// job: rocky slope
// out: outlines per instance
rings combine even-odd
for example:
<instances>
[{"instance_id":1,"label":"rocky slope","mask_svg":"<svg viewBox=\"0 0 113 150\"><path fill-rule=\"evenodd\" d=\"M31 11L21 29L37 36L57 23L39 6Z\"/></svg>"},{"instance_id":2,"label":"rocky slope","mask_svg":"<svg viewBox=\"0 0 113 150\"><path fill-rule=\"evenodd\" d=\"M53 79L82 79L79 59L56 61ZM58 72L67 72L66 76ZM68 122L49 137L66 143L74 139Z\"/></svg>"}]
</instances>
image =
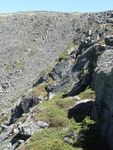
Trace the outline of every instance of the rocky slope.
<instances>
[{"instance_id":1,"label":"rocky slope","mask_svg":"<svg viewBox=\"0 0 113 150\"><path fill-rule=\"evenodd\" d=\"M0 17L0 56L1 54L0 63L0 103L7 109L7 103L15 100L31 85L40 72L44 70L44 68L58 57L58 53L64 50L66 46L72 39L75 35L76 28L78 28L80 23L80 17L83 15L77 14L50 13L48 12L31 12L27 13L7 14L1 14ZM5 106L4 105L4 100L6 101ZM85 21L86 19L84 18L83 22Z\"/></svg>"},{"instance_id":2,"label":"rocky slope","mask_svg":"<svg viewBox=\"0 0 113 150\"><path fill-rule=\"evenodd\" d=\"M112 121L112 73L113 29L113 14L111 10L107 12L92 14L83 14L75 13L71 14L65 13L56 13L38 12L22 13L6 15L1 15L1 47L1 94L1 105L3 108L4 100L6 101L5 106L6 111L2 112L0 117L1 123L0 145L3 150L8 149L12 150L17 149L39 149L41 150L45 149L49 150L53 148L57 150L60 148L61 150L86 149L97 149L113 150L112 139L113 134ZM10 115L6 108L9 107L12 97L15 101L13 103L14 105ZM29 86L31 87L18 99L19 95ZM90 117L95 120L95 123L86 118ZM35 81L34 81L38 72L39 75ZM69 119L73 117L75 121ZM91 142L90 138L95 138ZM52 66L49 64L53 62ZM87 134L82 134L87 132Z\"/></svg>"},{"instance_id":3,"label":"rocky slope","mask_svg":"<svg viewBox=\"0 0 113 150\"><path fill-rule=\"evenodd\" d=\"M99 36L104 36L105 33L103 29L106 22L109 16L106 12L104 13L93 14L71 13L73 14L66 13L62 13L40 12L27 12L29 13L5 14L1 14L0 17L0 56L1 54L0 63L0 102L3 109L10 105L15 101L17 101L17 99L33 82L39 74L45 68L53 61L58 57L59 52L65 50L67 46L73 39L77 40L78 45L80 39L84 38L85 33L90 29L95 32L93 32L93 38L99 38L96 33L96 29ZM4 105L4 99L6 102Z\"/></svg>"}]
</instances>

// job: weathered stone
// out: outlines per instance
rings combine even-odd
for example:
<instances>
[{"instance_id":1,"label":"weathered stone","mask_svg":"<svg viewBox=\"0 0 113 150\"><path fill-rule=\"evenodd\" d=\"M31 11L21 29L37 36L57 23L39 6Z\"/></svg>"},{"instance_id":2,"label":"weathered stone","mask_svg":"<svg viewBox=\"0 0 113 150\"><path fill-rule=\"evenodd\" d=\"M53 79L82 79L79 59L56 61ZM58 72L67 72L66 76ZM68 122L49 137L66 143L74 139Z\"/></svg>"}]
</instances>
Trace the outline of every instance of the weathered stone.
<instances>
[{"instance_id":1,"label":"weathered stone","mask_svg":"<svg viewBox=\"0 0 113 150\"><path fill-rule=\"evenodd\" d=\"M108 23L112 23L113 25L113 18L109 18L107 21Z\"/></svg>"},{"instance_id":2,"label":"weathered stone","mask_svg":"<svg viewBox=\"0 0 113 150\"><path fill-rule=\"evenodd\" d=\"M95 43L94 42L90 37L86 37L88 38L82 40L79 46L79 48L80 50L85 49L86 49Z\"/></svg>"},{"instance_id":3,"label":"weathered stone","mask_svg":"<svg viewBox=\"0 0 113 150\"><path fill-rule=\"evenodd\" d=\"M95 66L96 68L96 62L99 55L105 51L105 47L97 44L98 45L94 45L89 48L83 53L79 56L77 60L73 66L72 70L73 76L75 76L74 81L76 81L73 87L68 94L69 96L73 96L78 94L84 90L87 86L91 85L92 81L92 74L94 71ZM78 77L78 82L77 80Z\"/></svg>"},{"instance_id":4,"label":"weathered stone","mask_svg":"<svg viewBox=\"0 0 113 150\"><path fill-rule=\"evenodd\" d=\"M109 46L113 46L113 35L110 35L106 37L105 40L105 44Z\"/></svg>"},{"instance_id":5,"label":"weathered stone","mask_svg":"<svg viewBox=\"0 0 113 150\"><path fill-rule=\"evenodd\" d=\"M49 124L43 121L38 121L38 126L41 128L48 128L49 126Z\"/></svg>"},{"instance_id":6,"label":"weathered stone","mask_svg":"<svg viewBox=\"0 0 113 150\"><path fill-rule=\"evenodd\" d=\"M12 108L11 115L10 123L9 124L13 123L17 120L16 119L21 117L23 113L27 113L30 109L31 108L37 104L39 103L39 99L35 97L29 96L31 97L23 97L21 103L20 101L19 105L17 105L13 110Z\"/></svg>"},{"instance_id":7,"label":"weathered stone","mask_svg":"<svg viewBox=\"0 0 113 150\"><path fill-rule=\"evenodd\" d=\"M55 94L56 93L49 92L49 99L48 97L49 100L54 98Z\"/></svg>"}]
</instances>

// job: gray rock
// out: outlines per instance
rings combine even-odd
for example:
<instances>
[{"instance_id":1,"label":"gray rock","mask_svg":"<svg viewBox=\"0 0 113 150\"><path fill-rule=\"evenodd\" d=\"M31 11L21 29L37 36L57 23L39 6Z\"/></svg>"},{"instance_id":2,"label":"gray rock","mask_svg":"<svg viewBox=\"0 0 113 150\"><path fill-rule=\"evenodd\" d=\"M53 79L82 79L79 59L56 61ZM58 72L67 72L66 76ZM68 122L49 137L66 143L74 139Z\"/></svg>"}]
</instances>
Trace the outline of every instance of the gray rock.
<instances>
[{"instance_id":1,"label":"gray rock","mask_svg":"<svg viewBox=\"0 0 113 150\"><path fill-rule=\"evenodd\" d=\"M43 121L38 121L38 126L41 128L48 128L49 126L49 124Z\"/></svg>"},{"instance_id":2,"label":"gray rock","mask_svg":"<svg viewBox=\"0 0 113 150\"><path fill-rule=\"evenodd\" d=\"M110 147L110 150L112 150L113 148L113 125L112 127L113 123L113 87L113 49L112 47L107 49L106 50L98 59L97 63L97 67L95 68L95 72L93 76L93 87L96 93L96 100L92 113L99 126L101 137L105 139L108 143Z\"/></svg>"},{"instance_id":3,"label":"gray rock","mask_svg":"<svg viewBox=\"0 0 113 150\"><path fill-rule=\"evenodd\" d=\"M113 18L110 18L106 21L109 23L113 24Z\"/></svg>"},{"instance_id":4,"label":"gray rock","mask_svg":"<svg viewBox=\"0 0 113 150\"><path fill-rule=\"evenodd\" d=\"M48 97L49 100L54 98L55 97L55 93L49 92L49 99Z\"/></svg>"},{"instance_id":5,"label":"gray rock","mask_svg":"<svg viewBox=\"0 0 113 150\"><path fill-rule=\"evenodd\" d=\"M105 40L105 44L109 46L113 46L113 35L110 35L106 37Z\"/></svg>"},{"instance_id":6,"label":"gray rock","mask_svg":"<svg viewBox=\"0 0 113 150\"><path fill-rule=\"evenodd\" d=\"M22 97L22 101L18 104L20 105L18 105L14 108L11 110L11 118L9 124L15 123L14 122L18 119L16 118L20 118L21 117L23 113L27 113L30 109L31 108L39 103L39 99L37 97L33 97L32 96L28 97Z\"/></svg>"},{"instance_id":7,"label":"gray rock","mask_svg":"<svg viewBox=\"0 0 113 150\"><path fill-rule=\"evenodd\" d=\"M71 72L73 64L70 60L69 57L68 59L64 59L59 62L55 65L53 69L49 74L49 75L55 82L56 83L49 86L48 87L47 89L49 93L55 93L59 91L65 91L66 89L66 92L69 88L69 83L71 84L73 81L74 80L70 81L72 79L72 75Z\"/></svg>"},{"instance_id":8,"label":"gray rock","mask_svg":"<svg viewBox=\"0 0 113 150\"><path fill-rule=\"evenodd\" d=\"M32 131L30 127L28 126L23 126L25 125L19 127L19 133L21 136L30 137L32 135Z\"/></svg>"},{"instance_id":9,"label":"gray rock","mask_svg":"<svg viewBox=\"0 0 113 150\"><path fill-rule=\"evenodd\" d=\"M81 40L81 42L79 46L79 48L80 50L85 49L86 49L95 43L94 42L90 37L86 37L88 38ZM81 53L82 53L82 52L81 51Z\"/></svg>"},{"instance_id":10,"label":"gray rock","mask_svg":"<svg viewBox=\"0 0 113 150\"><path fill-rule=\"evenodd\" d=\"M68 94L69 96L73 96L78 94L84 90L87 86L91 85L92 81L92 75L96 66L96 62L98 57L99 57L99 55L105 51L105 47L97 44L95 44L90 47L79 56L77 60L73 66L72 71L74 78L73 78L75 82L75 83L72 88ZM78 81L77 79L78 77Z\"/></svg>"},{"instance_id":11,"label":"gray rock","mask_svg":"<svg viewBox=\"0 0 113 150\"><path fill-rule=\"evenodd\" d=\"M24 140L20 140L18 141L19 145L22 144L26 143L25 142Z\"/></svg>"},{"instance_id":12,"label":"gray rock","mask_svg":"<svg viewBox=\"0 0 113 150\"><path fill-rule=\"evenodd\" d=\"M113 12L111 12L111 18L113 18Z\"/></svg>"}]
</instances>

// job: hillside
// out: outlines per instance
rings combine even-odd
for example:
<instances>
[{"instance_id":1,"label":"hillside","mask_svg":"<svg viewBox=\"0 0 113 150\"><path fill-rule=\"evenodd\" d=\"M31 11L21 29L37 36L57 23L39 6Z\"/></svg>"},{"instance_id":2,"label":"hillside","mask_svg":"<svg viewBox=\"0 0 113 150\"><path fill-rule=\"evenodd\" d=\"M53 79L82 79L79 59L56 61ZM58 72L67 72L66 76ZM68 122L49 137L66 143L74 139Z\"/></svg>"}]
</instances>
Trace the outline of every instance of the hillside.
<instances>
[{"instance_id":1,"label":"hillside","mask_svg":"<svg viewBox=\"0 0 113 150\"><path fill-rule=\"evenodd\" d=\"M1 53L0 66L1 71L0 74L0 92L1 96L0 100L4 107L7 108L7 103L16 99L31 85L41 71L43 71L47 66L49 64L57 58L59 53L65 49L67 44L71 41L74 36L74 30L77 30L73 28L74 22L77 22L77 26L79 26L79 21L80 15L74 14L68 14L40 12L31 12L27 13L7 14L0 15L0 55ZM4 100L8 102L5 103L6 106L4 106Z\"/></svg>"},{"instance_id":2,"label":"hillside","mask_svg":"<svg viewBox=\"0 0 113 150\"><path fill-rule=\"evenodd\" d=\"M1 71L0 74L0 98L1 104L3 108L7 108L7 102L9 107L13 101L16 101L19 96L27 89L32 85L34 80L36 79L40 72L41 72L58 57L58 55L61 51L65 50L68 44L71 43L74 38L77 39L83 38L84 34L88 29L95 30L101 27L101 22L104 24L107 18L106 13L101 14L86 14L74 13L70 14L42 12L27 12L29 13L6 14L1 14L0 17L0 55L1 53L0 66ZM4 100L7 101L4 106Z\"/></svg>"},{"instance_id":3,"label":"hillside","mask_svg":"<svg viewBox=\"0 0 113 150\"><path fill-rule=\"evenodd\" d=\"M8 149L13 150L17 149L26 150L74 150L86 150L84 149L93 150L98 149L113 150L112 139L113 134L112 125L112 78L112 60L113 42L113 14L112 10L107 12L93 13L67 13L45 12L31 12L11 14L0 14L0 52L1 56L0 61L0 105L1 109L0 116L0 144L1 150Z\"/></svg>"}]
</instances>

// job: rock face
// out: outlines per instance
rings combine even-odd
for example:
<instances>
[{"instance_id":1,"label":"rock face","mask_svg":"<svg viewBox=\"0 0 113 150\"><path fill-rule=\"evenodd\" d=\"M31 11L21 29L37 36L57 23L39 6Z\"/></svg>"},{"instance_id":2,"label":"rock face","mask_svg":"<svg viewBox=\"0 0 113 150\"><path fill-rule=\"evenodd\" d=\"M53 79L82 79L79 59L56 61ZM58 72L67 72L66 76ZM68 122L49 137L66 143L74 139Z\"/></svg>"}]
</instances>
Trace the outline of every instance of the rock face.
<instances>
[{"instance_id":1,"label":"rock face","mask_svg":"<svg viewBox=\"0 0 113 150\"><path fill-rule=\"evenodd\" d=\"M113 123L113 47L108 47L104 53L99 57L97 62L97 66L95 69L95 71L93 81L93 86L95 90L96 94L96 99L95 106L93 110L93 114L94 114L97 121L99 125L101 136L105 138L107 140L111 150L113 149L113 125L112 127Z\"/></svg>"}]
</instances>

